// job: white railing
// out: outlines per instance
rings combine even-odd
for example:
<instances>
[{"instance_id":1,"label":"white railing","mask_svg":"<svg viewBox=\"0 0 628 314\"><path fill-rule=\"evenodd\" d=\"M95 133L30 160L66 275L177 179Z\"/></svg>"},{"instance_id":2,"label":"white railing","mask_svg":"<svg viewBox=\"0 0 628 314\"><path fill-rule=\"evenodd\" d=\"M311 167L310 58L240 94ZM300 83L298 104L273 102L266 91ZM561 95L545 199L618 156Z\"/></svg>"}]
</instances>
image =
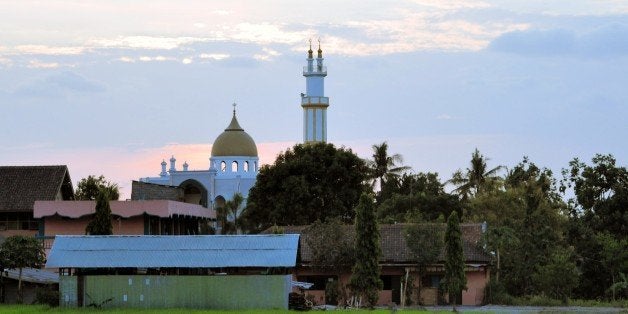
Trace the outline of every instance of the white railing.
<instances>
[{"instance_id":1,"label":"white railing","mask_svg":"<svg viewBox=\"0 0 628 314\"><path fill-rule=\"evenodd\" d=\"M315 65L313 67L312 65L312 70L310 71L308 66L304 66L303 69L303 73L306 74L315 74L317 73L322 74L326 74L327 72L326 66L319 67Z\"/></svg>"},{"instance_id":2,"label":"white railing","mask_svg":"<svg viewBox=\"0 0 628 314\"><path fill-rule=\"evenodd\" d=\"M329 97L308 96L307 96L303 97L302 98L302 105L313 104L329 104Z\"/></svg>"}]
</instances>

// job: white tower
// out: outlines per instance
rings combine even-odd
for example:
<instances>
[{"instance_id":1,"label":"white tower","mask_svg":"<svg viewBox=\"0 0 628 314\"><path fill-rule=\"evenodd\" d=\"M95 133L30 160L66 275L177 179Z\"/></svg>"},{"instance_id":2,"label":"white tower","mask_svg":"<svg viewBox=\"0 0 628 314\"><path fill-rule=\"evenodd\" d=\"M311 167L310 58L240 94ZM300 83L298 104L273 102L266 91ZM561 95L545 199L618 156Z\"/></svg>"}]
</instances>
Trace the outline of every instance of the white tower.
<instances>
[{"instance_id":1,"label":"white tower","mask_svg":"<svg viewBox=\"0 0 628 314\"><path fill-rule=\"evenodd\" d=\"M303 110L303 138L305 143L316 142L326 142L327 138L327 114L326 110L329 105L329 98L324 96L324 79L327 75L326 67L323 66L322 50L319 42L318 54L316 60L316 65L314 65L313 53L310 39L310 47L308 51L307 66L304 67L303 74L306 78L306 94L302 94L301 103Z\"/></svg>"}]
</instances>

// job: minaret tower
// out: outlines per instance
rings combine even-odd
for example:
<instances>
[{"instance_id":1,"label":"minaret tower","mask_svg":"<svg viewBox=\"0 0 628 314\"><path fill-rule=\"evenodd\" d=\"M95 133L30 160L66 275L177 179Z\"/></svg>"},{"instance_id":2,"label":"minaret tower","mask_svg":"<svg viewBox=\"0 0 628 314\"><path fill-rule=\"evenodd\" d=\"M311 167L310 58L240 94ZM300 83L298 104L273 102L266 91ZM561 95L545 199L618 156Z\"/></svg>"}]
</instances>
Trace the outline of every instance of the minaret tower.
<instances>
[{"instance_id":1,"label":"minaret tower","mask_svg":"<svg viewBox=\"0 0 628 314\"><path fill-rule=\"evenodd\" d=\"M319 44L318 53L315 66L314 63L313 53L310 39L310 46L308 51L307 66L304 67L303 74L306 78L306 93L301 95L301 103L303 110L303 138L305 143L320 142L326 142L327 138L327 108L329 105L329 98L324 96L324 79L327 75L326 67L323 66L323 62L322 51L319 38Z\"/></svg>"}]
</instances>

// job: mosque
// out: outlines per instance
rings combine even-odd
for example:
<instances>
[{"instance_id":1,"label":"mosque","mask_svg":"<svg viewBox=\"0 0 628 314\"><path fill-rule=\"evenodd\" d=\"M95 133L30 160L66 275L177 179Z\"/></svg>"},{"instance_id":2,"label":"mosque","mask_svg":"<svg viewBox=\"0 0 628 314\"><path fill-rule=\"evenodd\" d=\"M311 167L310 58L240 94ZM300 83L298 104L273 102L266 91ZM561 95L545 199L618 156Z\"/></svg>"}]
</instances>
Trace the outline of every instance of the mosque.
<instances>
[{"instance_id":1,"label":"mosque","mask_svg":"<svg viewBox=\"0 0 628 314\"><path fill-rule=\"evenodd\" d=\"M208 208L214 208L231 199L235 193L241 193L246 200L250 189L254 186L259 169L258 151L254 140L239 124L236 114L236 107L234 103L233 116L225 131L217 137L212 146L208 169L194 170L189 170L187 162L183 164L181 169L177 169L175 156L170 157L169 169L165 159L161 164L161 171L158 177L148 177L140 178L139 183L173 188L182 193L183 202L198 204ZM324 96L324 79L327 74L326 68L323 64L322 50L319 43L316 59L314 58L310 40L310 47L308 51L307 64L303 69L303 75L306 79L306 93L301 93L301 106L303 110L303 139L304 143L327 142L327 115L326 111L329 104L329 98ZM141 195L133 198L143 199ZM134 195L136 189L134 185Z\"/></svg>"}]
</instances>

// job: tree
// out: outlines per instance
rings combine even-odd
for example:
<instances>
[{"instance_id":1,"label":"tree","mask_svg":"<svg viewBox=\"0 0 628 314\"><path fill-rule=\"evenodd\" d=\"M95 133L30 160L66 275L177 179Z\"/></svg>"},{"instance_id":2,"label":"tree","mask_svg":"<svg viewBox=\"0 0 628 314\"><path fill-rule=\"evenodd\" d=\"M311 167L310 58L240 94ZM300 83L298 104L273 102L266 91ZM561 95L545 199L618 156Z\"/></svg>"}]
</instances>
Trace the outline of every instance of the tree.
<instances>
[{"instance_id":1,"label":"tree","mask_svg":"<svg viewBox=\"0 0 628 314\"><path fill-rule=\"evenodd\" d=\"M356 209L357 214L355 222L356 242L355 240L356 260L350 280L350 286L355 295L366 302L368 308L373 308L377 301L379 296L379 292L382 288L383 284L380 278L379 259L381 255L380 240L380 235L374 212L374 201L372 197L365 193L360 197L360 201Z\"/></svg>"},{"instance_id":2,"label":"tree","mask_svg":"<svg viewBox=\"0 0 628 314\"><path fill-rule=\"evenodd\" d=\"M579 273L575 263L572 259L573 252L569 249L559 248L551 255L549 262L545 265L541 266L535 276L535 281L539 283L542 292L553 298L562 300L564 304L566 304L571 293L571 292L577 284Z\"/></svg>"},{"instance_id":3,"label":"tree","mask_svg":"<svg viewBox=\"0 0 628 314\"><path fill-rule=\"evenodd\" d=\"M377 197L377 214L378 220L382 223L392 223L413 222L417 217L421 217L420 221L436 221L441 218L443 223L453 209L462 213L462 204L459 198L444 191L444 186L440 181L437 173L425 173L409 174L405 173L401 177L385 181L380 192Z\"/></svg>"},{"instance_id":4,"label":"tree","mask_svg":"<svg viewBox=\"0 0 628 314\"><path fill-rule=\"evenodd\" d=\"M493 189L499 181L499 178L496 173L504 167L498 166L488 170L487 163L489 159L480 154L479 150L477 148L472 154L472 158L470 164L470 168L467 168L465 173L460 170L456 171L448 182L458 187L453 191L460 195L463 200L467 200L471 197L475 196L481 192Z\"/></svg>"},{"instance_id":5,"label":"tree","mask_svg":"<svg viewBox=\"0 0 628 314\"><path fill-rule=\"evenodd\" d=\"M355 247L354 243L355 237L337 217L333 219L329 219L325 222L317 221L304 230L305 243L309 247L312 254L311 260L313 267L326 270L335 270L341 272L350 269L355 263Z\"/></svg>"},{"instance_id":6,"label":"tree","mask_svg":"<svg viewBox=\"0 0 628 314\"><path fill-rule=\"evenodd\" d=\"M501 271L501 253L507 249L507 248L511 248L518 244L519 240L516 235L514 230L512 228L505 226L499 226L501 227L490 228L485 234L485 242L488 249L495 252L496 263L495 282L499 284L499 278Z\"/></svg>"},{"instance_id":7,"label":"tree","mask_svg":"<svg viewBox=\"0 0 628 314\"><path fill-rule=\"evenodd\" d=\"M333 218L325 221L326 222L317 221L305 229L302 234L302 239L305 239L305 243L311 252L311 261L313 268L328 271L335 272L338 277L343 273L350 270L355 263L355 235L350 228L350 226L344 225L341 220L337 218ZM345 287L340 285L339 280L334 280L327 283L326 287L325 298L326 304L335 304L341 300L346 300Z\"/></svg>"},{"instance_id":8,"label":"tree","mask_svg":"<svg viewBox=\"0 0 628 314\"><path fill-rule=\"evenodd\" d=\"M404 172L411 168L407 166L398 166L397 163L403 163L403 157L399 154L388 155L388 146L387 142L384 142L379 145L373 145L373 160L369 161L368 164L371 170L371 179L373 179L373 185L379 183L380 188L386 180L397 178Z\"/></svg>"},{"instance_id":9,"label":"tree","mask_svg":"<svg viewBox=\"0 0 628 314\"><path fill-rule=\"evenodd\" d=\"M102 188L97 195L96 200L95 214L92 220L87 226L85 232L89 235L110 235L113 233L112 218L109 202L108 190Z\"/></svg>"},{"instance_id":10,"label":"tree","mask_svg":"<svg viewBox=\"0 0 628 314\"><path fill-rule=\"evenodd\" d=\"M20 235L8 237L0 246L0 253L4 266L9 269L19 269L18 282L18 303L23 303L22 280L22 272L25 267L40 268L45 262L45 253L42 244L34 237L21 236Z\"/></svg>"},{"instance_id":11,"label":"tree","mask_svg":"<svg viewBox=\"0 0 628 314\"><path fill-rule=\"evenodd\" d=\"M445 290L449 293L450 301L453 305L453 310L456 311L456 305L459 300L457 298L463 289L466 290L466 276L464 270L465 266L462 237L458 215L455 211L452 212L447 221L447 228L445 234Z\"/></svg>"},{"instance_id":12,"label":"tree","mask_svg":"<svg viewBox=\"0 0 628 314\"><path fill-rule=\"evenodd\" d=\"M349 149L337 148L332 144L326 143L299 144L279 155L273 165L261 167L255 186L250 190L247 202L247 208L242 216L244 225L251 231L261 231L273 225L307 225L319 220L323 221L328 218L338 217L345 223L351 223L355 215L354 208L358 203L361 193L367 190L366 180L367 169L365 163Z\"/></svg>"},{"instance_id":13,"label":"tree","mask_svg":"<svg viewBox=\"0 0 628 314\"><path fill-rule=\"evenodd\" d=\"M597 232L607 231L619 238L628 238L628 170L624 167L617 166L615 158L611 155L603 155L597 154L592 159L592 165L588 165L576 159L570 161L570 169L563 169L563 178L561 190L565 192L571 186L576 197L571 200L572 207L572 214L582 218L586 224L593 228Z\"/></svg>"},{"instance_id":14,"label":"tree","mask_svg":"<svg viewBox=\"0 0 628 314\"><path fill-rule=\"evenodd\" d=\"M412 254L413 259L415 260L419 271L419 279L427 266L436 262L443 248L443 231L441 225L435 224L414 224L406 227L404 236L406 241L406 244ZM421 280L419 280L418 295L421 296ZM408 279L408 272L406 272L406 277L403 283L407 283ZM402 306L405 306L405 297L402 301ZM404 290L407 289L406 284L404 284ZM405 292L400 295L405 296Z\"/></svg>"},{"instance_id":15,"label":"tree","mask_svg":"<svg viewBox=\"0 0 628 314\"><path fill-rule=\"evenodd\" d=\"M84 178L79 181L75 194L76 200L95 200L100 190L107 190L110 200L119 200L119 188L117 184L107 181L103 175L98 176L90 175L86 178Z\"/></svg>"},{"instance_id":16,"label":"tree","mask_svg":"<svg viewBox=\"0 0 628 314\"><path fill-rule=\"evenodd\" d=\"M568 241L575 249L579 267L582 273L581 280L574 293L579 297L584 298L596 298L607 297L605 291L613 292L610 288L621 272L628 272L628 265L620 263L609 252L617 251L614 248L624 252L628 251L626 244L628 240L628 169L616 164L616 159L611 155L596 154L592 159L592 164L587 164L577 159L573 159L569 164L569 168L562 171L561 191L568 195L571 188L575 197L568 200L569 208Z\"/></svg>"},{"instance_id":17,"label":"tree","mask_svg":"<svg viewBox=\"0 0 628 314\"><path fill-rule=\"evenodd\" d=\"M600 256L601 258L600 262L612 279L611 285L608 290L610 290L612 300L614 301L616 297L616 292L613 288L623 272L628 271L628 239L618 240L609 233L608 232L598 233L596 237L602 248Z\"/></svg>"},{"instance_id":18,"label":"tree","mask_svg":"<svg viewBox=\"0 0 628 314\"><path fill-rule=\"evenodd\" d=\"M239 223L238 223L241 219L241 207L244 202L244 198L242 194L237 191L233 196L231 200L229 200L221 207L217 208L218 218L221 223L222 227L221 234L237 234L238 232Z\"/></svg>"}]
</instances>

